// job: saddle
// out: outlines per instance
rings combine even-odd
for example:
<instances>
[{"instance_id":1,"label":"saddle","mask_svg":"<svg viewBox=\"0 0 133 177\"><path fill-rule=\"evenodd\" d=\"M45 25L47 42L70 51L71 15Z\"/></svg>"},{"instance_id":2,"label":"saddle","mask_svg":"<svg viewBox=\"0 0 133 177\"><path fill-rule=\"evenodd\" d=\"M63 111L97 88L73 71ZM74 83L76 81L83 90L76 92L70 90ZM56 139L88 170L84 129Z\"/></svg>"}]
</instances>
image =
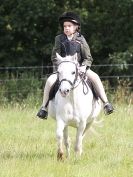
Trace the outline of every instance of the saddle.
<instances>
[{"instance_id":1,"label":"saddle","mask_svg":"<svg viewBox=\"0 0 133 177\"><path fill-rule=\"evenodd\" d=\"M58 78L52 86L49 93L49 98L45 106L46 108L48 105L50 100L52 100L55 96L59 88L59 81ZM88 85L92 91L93 94L95 99L97 100L99 96L98 95L91 81L88 79L86 81L84 78L82 84L85 84L87 86Z\"/></svg>"}]
</instances>

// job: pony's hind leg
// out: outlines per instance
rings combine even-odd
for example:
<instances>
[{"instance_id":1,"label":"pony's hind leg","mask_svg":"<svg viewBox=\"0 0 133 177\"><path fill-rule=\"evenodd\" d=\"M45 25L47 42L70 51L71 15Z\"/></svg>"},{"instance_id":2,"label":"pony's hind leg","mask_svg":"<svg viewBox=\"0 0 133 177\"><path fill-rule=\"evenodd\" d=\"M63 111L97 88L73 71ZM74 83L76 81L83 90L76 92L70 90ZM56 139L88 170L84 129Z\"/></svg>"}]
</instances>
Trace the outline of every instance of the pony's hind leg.
<instances>
[{"instance_id":1,"label":"pony's hind leg","mask_svg":"<svg viewBox=\"0 0 133 177\"><path fill-rule=\"evenodd\" d=\"M87 124L83 133L83 137L84 137L87 130L91 127L93 120L91 122L87 123Z\"/></svg>"},{"instance_id":2,"label":"pony's hind leg","mask_svg":"<svg viewBox=\"0 0 133 177\"><path fill-rule=\"evenodd\" d=\"M64 133L63 131L64 135L63 133L64 137L64 144L66 148L66 155L69 159L70 153L70 139L68 135L68 127L67 125L64 129Z\"/></svg>"}]
</instances>

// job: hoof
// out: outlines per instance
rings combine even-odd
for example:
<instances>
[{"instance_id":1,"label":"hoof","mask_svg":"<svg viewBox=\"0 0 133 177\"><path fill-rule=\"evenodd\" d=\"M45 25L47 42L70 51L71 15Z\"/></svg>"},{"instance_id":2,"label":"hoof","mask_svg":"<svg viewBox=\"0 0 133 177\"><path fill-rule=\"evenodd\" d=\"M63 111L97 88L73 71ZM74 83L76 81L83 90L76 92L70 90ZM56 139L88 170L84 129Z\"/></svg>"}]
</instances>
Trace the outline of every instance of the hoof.
<instances>
[{"instance_id":1,"label":"hoof","mask_svg":"<svg viewBox=\"0 0 133 177\"><path fill-rule=\"evenodd\" d=\"M57 156L57 160L60 161L64 160L63 155L63 153L62 152L58 152Z\"/></svg>"}]
</instances>

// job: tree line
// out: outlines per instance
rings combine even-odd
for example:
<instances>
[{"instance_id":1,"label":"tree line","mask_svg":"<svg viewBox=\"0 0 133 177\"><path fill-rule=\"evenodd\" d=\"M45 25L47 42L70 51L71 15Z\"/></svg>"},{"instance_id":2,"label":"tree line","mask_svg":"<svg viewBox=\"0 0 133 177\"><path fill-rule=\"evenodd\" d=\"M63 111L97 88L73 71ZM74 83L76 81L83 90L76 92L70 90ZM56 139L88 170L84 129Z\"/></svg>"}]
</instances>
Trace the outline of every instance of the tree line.
<instances>
[{"instance_id":1,"label":"tree line","mask_svg":"<svg viewBox=\"0 0 133 177\"><path fill-rule=\"evenodd\" d=\"M93 64L121 64L122 67L119 66L114 68L100 68L96 70L101 74L105 73L108 75L123 74L132 74L132 68L127 66L126 64L131 64L133 57L133 25L132 21L133 17L133 0L117 0L113 1L105 0L72 0L25 0L0 0L0 67L15 66L35 66L50 65L52 64L50 58L55 36L61 32L61 30L58 21L58 17L65 11L73 11L80 15L82 24L81 29L82 33L85 37L90 47L92 56L94 60Z\"/></svg>"}]
</instances>

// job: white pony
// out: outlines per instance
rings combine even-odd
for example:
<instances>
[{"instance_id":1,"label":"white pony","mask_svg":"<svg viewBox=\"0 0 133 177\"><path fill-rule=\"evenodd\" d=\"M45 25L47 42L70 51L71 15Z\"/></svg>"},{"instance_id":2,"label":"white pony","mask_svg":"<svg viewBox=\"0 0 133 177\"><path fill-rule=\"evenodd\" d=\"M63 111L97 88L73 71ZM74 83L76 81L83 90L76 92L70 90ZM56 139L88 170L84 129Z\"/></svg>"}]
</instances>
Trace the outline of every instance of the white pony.
<instances>
[{"instance_id":1,"label":"white pony","mask_svg":"<svg viewBox=\"0 0 133 177\"><path fill-rule=\"evenodd\" d=\"M70 154L70 145L68 133L68 126L72 126L76 128L77 128L76 136L75 149L76 154L82 155L82 141L86 130L89 128L100 112L101 108L101 104L100 100L95 98L90 88L79 74L78 69L77 54L63 58L58 54L57 55L57 59L59 64L58 67L57 77L59 82L59 88L56 94L54 99L52 99L49 103L48 116L53 118L56 119L57 126L56 133L58 145L57 158L62 160L64 152L63 147L63 139L66 148L67 156L68 158Z\"/></svg>"}]
</instances>

